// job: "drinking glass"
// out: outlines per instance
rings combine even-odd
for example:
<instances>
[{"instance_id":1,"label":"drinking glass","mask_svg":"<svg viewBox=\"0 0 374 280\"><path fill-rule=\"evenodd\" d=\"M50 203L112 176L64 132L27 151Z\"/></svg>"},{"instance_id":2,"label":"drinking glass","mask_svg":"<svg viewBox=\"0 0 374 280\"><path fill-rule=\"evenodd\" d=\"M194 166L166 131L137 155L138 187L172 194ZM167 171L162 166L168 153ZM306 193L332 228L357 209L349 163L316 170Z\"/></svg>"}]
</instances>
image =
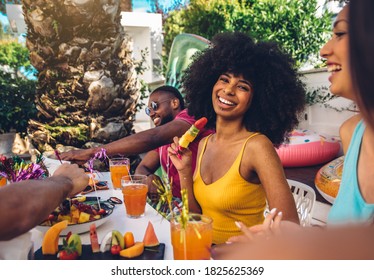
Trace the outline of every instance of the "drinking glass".
<instances>
[{"instance_id":1,"label":"drinking glass","mask_svg":"<svg viewBox=\"0 0 374 280\"><path fill-rule=\"evenodd\" d=\"M127 216L131 218L138 218L144 216L148 189L147 182L147 175L140 175L134 174L136 175L129 175L123 176L121 180L123 197L126 210Z\"/></svg>"},{"instance_id":2,"label":"drinking glass","mask_svg":"<svg viewBox=\"0 0 374 280\"><path fill-rule=\"evenodd\" d=\"M213 219L205 215L191 213L188 215L186 225L184 228L182 225L181 216L177 216L171 219L170 223L171 229L171 240L173 248L174 258L176 260L199 260L210 259L210 251L213 235L212 220Z\"/></svg>"},{"instance_id":3,"label":"drinking glass","mask_svg":"<svg viewBox=\"0 0 374 280\"><path fill-rule=\"evenodd\" d=\"M0 187L3 186L5 186L7 182L7 179L5 177L1 177L0 175Z\"/></svg>"},{"instance_id":4,"label":"drinking glass","mask_svg":"<svg viewBox=\"0 0 374 280\"><path fill-rule=\"evenodd\" d=\"M115 158L111 158L109 161L109 166L113 188L116 189L120 189L121 187L121 178L126 175L129 175L130 163L130 162L129 158L123 157L117 157Z\"/></svg>"}]
</instances>

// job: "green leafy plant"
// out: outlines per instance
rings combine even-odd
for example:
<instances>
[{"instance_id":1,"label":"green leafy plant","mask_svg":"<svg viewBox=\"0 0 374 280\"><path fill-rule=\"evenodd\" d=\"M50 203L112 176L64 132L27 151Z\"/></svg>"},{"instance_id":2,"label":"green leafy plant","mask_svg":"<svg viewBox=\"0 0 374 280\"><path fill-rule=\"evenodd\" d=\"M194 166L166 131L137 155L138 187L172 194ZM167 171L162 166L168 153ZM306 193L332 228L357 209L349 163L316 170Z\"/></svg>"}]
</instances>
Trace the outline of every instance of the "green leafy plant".
<instances>
[{"instance_id":1,"label":"green leafy plant","mask_svg":"<svg viewBox=\"0 0 374 280\"><path fill-rule=\"evenodd\" d=\"M338 108L331 105L328 102L339 97L339 96L331 94L329 91L327 86L320 86L322 87L318 87L311 90L306 93L306 104L310 106L317 104L318 104L325 107L325 108L329 108L334 110L338 112L347 111L356 111L356 109L353 103L350 106L346 107L340 107Z\"/></svg>"},{"instance_id":2,"label":"green leafy plant","mask_svg":"<svg viewBox=\"0 0 374 280\"><path fill-rule=\"evenodd\" d=\"M143 49L145 50L141 50L141 57L138 61L134 61L135 68L135 72L139 75L143 75L145 71L149 69L149 66L146 65L146 58L149 54L149 52L148 48ZM150 90L148 85L143 79L139 79L140 87L139 91L140 91L139 99L136 105L137 112L138 111L139 111L143 108L145 104L144 101L147 97L148 93Z\"/></svg>"},{"instance_id":3,"label":"green leafy plant","mask_svg":"<svg viewBox=\"0 0 374 280\"><path fill-rule=\"evenodd\" d=\"M327 35L331 28L332 14L326 11L320 16L316 15L317 5L317 0L270 0L246 1L234 0L230 1L222 0L190 0L190 4L182 8L168 13L165 18L164 27L164 51L165 57L169 53L173 40L177 34L184 33L193 33L204 37L210 40L215 34L225 31L239 31L247 33L253 36L256 40L274 41L278 42L287 52L291 54L296 61L298 66L302 65L308 60L310 56L315 56L319 57L318 53L321 46L326 40Z\"/></svg>"},{"instance_id":4,"label":"green leafy plant","mask_svg":"<svg viewBox=\"0 0 374 280\"><path fill-rule=\"evenodd\" d=\"M324 86L320 87L319 87L307 92L306 95L306 104L310 106L317 104L324 104L329 101L338 97L338 96L332 94L328 91L328 87Z\"/></svg>"},{"instance_id":5,"label":"green leafy plant","mask_svg":"<svg viewBox=\"0 0 374 280\"><path fill-rule=\"evenodd\" d=\"M26 71L32 69L28 57L28 50L20 44L14 41L4 41L0 43L0 128L0 133L3 133L13 131L21 133L25 133L28 125L28 120L36 115L36 110L34 101L36 81L25 78L19 71L23 67Z\"/></svg>"}]
</instances>

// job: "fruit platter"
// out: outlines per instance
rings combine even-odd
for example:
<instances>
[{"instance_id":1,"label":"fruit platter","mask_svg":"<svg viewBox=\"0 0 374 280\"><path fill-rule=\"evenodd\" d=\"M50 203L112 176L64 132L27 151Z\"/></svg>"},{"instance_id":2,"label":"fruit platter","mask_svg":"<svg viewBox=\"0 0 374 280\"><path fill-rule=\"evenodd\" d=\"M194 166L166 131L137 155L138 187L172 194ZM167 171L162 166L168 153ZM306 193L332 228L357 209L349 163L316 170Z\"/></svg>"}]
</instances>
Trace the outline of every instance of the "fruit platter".
<instances>
[{"instance_id":1,"label":"fruit platter","mask_svg":"<svg viewBox=\"0 0 374 280\"><path fill-rule=\"evenodd\" d=\"M67 221L67 227L61 233L62 236L66 236L70 231L76 233L76 234L83 233L90 231L90 227L94 222L97 227L105 223L113 212L115 204L108 201L103 201L96 197L77 196L73 198L67 199L52 212L41 224L36 227L36 229L44 233L54 225L62 221Z\"/></svg>"},{"instance_id":2,"label":"fruit platter","mask_svg":"<svg viewBox=\"0 0 374 280\"><path fill-rule=\"evenodd\" d=\"M126 259L149 260L161 260L164 258L165 244L159 242L152 223L148 222L147 228L145 230L143 239L140 241L135 240L133 233L129 230L123 234L117 230L113 230L106 233L100 241L96 230L96 224L92 223L90 227L90 244L82 244L80 235L69 231L63 241L63 245L58 245L59 238L62 231L67 229L68 225L67 219L52 225L44 236L41 248L34 253L34 258L44 260L74 260L78 259L93 260L115 260Z\"/></svg>"}]
</instances>

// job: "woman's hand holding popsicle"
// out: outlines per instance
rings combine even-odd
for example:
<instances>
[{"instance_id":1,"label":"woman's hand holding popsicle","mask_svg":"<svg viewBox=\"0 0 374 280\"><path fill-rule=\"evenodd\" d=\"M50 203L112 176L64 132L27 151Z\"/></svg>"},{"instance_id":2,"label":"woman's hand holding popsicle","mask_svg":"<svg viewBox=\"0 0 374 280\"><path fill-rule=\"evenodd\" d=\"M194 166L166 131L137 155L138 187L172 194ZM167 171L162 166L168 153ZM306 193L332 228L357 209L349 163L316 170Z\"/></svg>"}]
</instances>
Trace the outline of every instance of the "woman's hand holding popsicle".
<instances>
[{"instance_id":1,"label":"woman's hand holding popsicle","mask_svg":"<svg viewBox=\"0 0 374 280\"><path fill-rule=\"evenodd\" d=\"M174 141L168 149L168 153L173 164L178 171L178 172L183 173L191 173L192 152L187 148L181 148L179 145L179 140L178 136L173 138Z\"/></svg>"}]
</instances>

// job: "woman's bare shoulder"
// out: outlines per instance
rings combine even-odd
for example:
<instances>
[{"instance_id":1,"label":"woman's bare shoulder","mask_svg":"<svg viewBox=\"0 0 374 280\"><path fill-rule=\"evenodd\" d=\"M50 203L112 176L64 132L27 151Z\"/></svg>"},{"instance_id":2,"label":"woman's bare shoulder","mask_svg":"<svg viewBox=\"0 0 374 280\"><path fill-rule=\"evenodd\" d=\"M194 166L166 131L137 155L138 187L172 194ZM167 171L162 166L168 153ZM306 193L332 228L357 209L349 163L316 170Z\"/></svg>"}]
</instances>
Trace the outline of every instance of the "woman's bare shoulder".
<instances>
[{"instance_id":1,"label":"woman's bare shoulder","mask_svg":"<svg viewBox=\"0 0 374 280\"><path fill-rule=\"evenodd\" d=\"M346 153L354 131L357 125L362 118L363 117L359 114L358 114L344 121L339 130L340 138L341 139L344 153Z\"/></svg>"}]
</instances>

